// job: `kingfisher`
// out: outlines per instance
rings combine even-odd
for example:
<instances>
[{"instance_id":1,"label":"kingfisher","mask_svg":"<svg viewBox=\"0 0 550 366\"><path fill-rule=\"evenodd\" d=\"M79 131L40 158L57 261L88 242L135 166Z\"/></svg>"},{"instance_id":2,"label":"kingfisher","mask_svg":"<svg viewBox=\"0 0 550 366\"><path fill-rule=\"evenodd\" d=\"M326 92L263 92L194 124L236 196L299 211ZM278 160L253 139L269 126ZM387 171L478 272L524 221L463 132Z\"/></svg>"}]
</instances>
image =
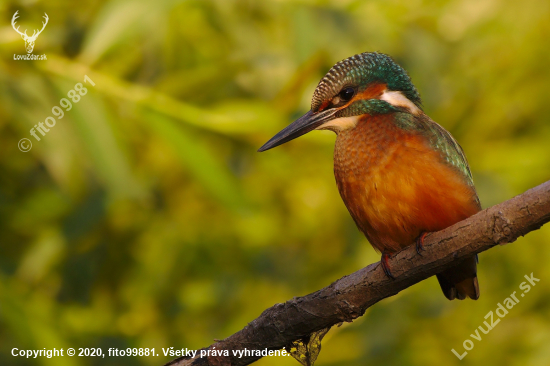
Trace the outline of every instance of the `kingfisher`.
<instances>
[{"instance_id":1,"label":"kingfisher","mask_svg":"<svg viewBox=\"0 0 550 366\"><path fill-rule=\"evenodd\" d=\"M388 55L376 52L367 52L352 56L335 64L320 81L313 94L310 111L279 132L260 148L260 152L288 142L313 130L329 130L336 133L334 156L334 172L339 193L357 226L377 252L381 252L381 264L387 276L394 279L388 261L395 252L414 244L418 253L422 255L424 239L427 233L441 230L480 211L481 207L464 151L450 133L423 112L420 95L406 71ZM477 277L477 256L471 256L436 275L444 295L450 300L470 298L476 301L480 295Z\"/></svg>"}]
</instances>

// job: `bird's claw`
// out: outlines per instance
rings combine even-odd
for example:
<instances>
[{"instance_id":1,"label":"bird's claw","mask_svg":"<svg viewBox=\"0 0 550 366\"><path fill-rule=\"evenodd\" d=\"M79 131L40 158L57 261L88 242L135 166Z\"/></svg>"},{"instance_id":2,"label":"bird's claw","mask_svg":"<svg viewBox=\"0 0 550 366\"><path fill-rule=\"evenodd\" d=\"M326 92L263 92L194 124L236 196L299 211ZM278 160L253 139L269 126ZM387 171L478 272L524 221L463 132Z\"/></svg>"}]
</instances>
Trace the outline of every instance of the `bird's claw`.
<instances>
[{"instance_id":1,"label":"bird's claw","mask_svg":"<svg viewBox=\"0 0 550 366\"><path fill-rule=\"evenodd\" d=\"M388 261L391 256L391 254L385 252L383 253L382 254L381 263L383 270L387 277L392 278L390 279L395 280L395 278L392 274L390 270L390 267Z\"/></svg>"},{"instance_id":2,"label":"bird's claw","mask_svg":"<svg viewBox=\"0 0 550 366\"><path fill-rule=\"evenodd\" d=\"M427 234L427 232L422 232L416 240L416 244L415 245L417 253L421 256L422 256L421 251L424 251L424 240Z\"/></svg>"}]
</instances>

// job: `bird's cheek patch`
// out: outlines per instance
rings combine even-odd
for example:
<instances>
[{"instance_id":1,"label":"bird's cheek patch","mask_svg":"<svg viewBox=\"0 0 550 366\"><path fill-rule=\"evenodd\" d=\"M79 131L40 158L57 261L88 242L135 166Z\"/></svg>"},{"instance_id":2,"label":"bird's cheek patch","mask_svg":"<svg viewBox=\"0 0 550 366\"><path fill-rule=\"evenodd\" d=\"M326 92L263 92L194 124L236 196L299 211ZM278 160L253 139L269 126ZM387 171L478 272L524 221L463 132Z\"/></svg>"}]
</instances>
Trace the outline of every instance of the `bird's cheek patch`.
<instances>
[{"instance_id":1,"label":"bird's cheek patch","mask_svg":"<svg viewBox=\"0 0 550 366\"><path fill-rule=\"evenodd\" d=\"M398 91L391 91L385 90L382 94L379 99L387 102L393 106L398 107L404 108L408 109L411 114L417 115L420 113L420 109L404 95Z\"/></svg>"},{"instance_id":2,"label":"bird's cheek patch","mask_svg":"<svg viewBox=\"0 0 550 366\"><path fill-rule=\"evenodd\" d=\"M370 99L379 98L387 89L387 85L383 83L375 83L371 85L368 88L354 96L351 101L362 100L366 100Z\"/></svg>"}]
</instances>

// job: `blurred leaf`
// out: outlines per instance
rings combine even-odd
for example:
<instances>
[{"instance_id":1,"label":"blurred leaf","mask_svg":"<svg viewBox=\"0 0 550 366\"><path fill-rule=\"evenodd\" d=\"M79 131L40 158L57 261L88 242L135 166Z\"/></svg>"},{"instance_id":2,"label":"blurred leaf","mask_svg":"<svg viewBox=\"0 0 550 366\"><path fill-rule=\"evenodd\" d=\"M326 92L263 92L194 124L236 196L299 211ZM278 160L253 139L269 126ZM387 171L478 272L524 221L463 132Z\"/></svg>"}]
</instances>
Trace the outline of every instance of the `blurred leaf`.
<instances>
[{"instance_id":1,"label":"blurred leaf","mask_svg":"<svg viewBox=\"0 0 550 366\"><path fill-rule=\"evenodd\" d=\"M242 195L235 179L210 150L202 143L197 134L188 129L184 129L183 126L177 126L175 122L159 114L150 113L146 113L148 125L152 130L168 142L173 148L184 165L203 186L218 199L227 206L235 209L243 204L242 199Z\"/></svg>"},{"instance_id":2,"label":"blurred leaf","mask_svg":"<svg viewBox=\"0 0 550 366\"><path fill-rule=\"evenodd\" d=\"M299 362L304 366L312 366L314 365L321 350L321 342L323 338L330 329L329 327L310 334L310 335L302 339L292 342L292 344L287 347L289 353Z\"/></svg>"}]
</instances>

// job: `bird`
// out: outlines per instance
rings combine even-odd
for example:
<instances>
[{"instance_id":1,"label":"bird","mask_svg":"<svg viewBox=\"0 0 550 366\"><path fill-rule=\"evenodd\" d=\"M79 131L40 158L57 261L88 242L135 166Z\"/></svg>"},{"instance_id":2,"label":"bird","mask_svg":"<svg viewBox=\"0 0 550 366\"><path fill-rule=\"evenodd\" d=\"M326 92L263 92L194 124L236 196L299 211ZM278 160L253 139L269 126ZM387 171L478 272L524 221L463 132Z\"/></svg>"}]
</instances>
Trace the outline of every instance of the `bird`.
<instances>
[{"instance_id":1,"label":"bird","mask_svg":"<svg viewBox=\"0 0 550 366\"><path fill-rule=\"evenodd\" d=\"M442 230L480 211L481 206L464 151L452 135L424 113L420 95L407 72L388 55L378 52L364 52L337 62L319 82L312 96L310 111L276 134L257 151L262 152L283 144L314 130L329 130L336 133L334 153L334 173L340 196L357 226L377 252L381 252L381 264L387 276L395 280L388 262L393 254L413 244L420 256L424 250L424 239L428 233ZM470 298L476 301L480 295L477 273L478 259L476 255L455 263L449 268L436 275L445 297L450 300Z\"/></svg>"}]
</instances>

